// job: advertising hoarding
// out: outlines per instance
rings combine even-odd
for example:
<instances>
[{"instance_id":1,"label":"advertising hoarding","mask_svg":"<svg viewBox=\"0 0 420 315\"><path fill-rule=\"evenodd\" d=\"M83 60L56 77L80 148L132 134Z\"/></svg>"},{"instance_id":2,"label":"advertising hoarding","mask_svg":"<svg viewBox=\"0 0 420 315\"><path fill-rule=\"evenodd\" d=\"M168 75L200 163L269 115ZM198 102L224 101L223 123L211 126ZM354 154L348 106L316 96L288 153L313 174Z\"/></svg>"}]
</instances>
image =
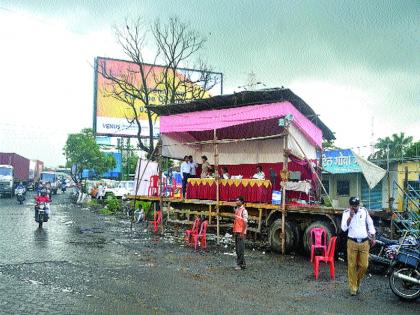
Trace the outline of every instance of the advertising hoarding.
<instances>
[{"instance_id":1,"label":"advertising hoarding","mask_svg":"<svg viewBox=\"0 0 420 315\"><path fill-rule=\"evenodd\" d=\"M137 137L138 127L136 123L131 122L135 116L134 111L128 103L132 102L136 110L141 126L141 136L149 137L149 122L146 110L144 104L138 99L134 99L126 93L116 84L102 75L103 71L119 79L128 80L132 85L141 87L141 77L139 73L139 68L135 63L128 61L107 58L97 57L95 61L94 117L93 125L96 135L100 135L124 137ZM175 81L179 86L177 90L177 95L185 101L193 99L193 91L200 91L203 99L213 96L222 94L222 87L223 79L221 73L211 72L212 77L216 78L216 84L209 89L203 86L200 80L203 74L201 71L181 68L177 71ZM162 82L163 74L166 68L162 66L145 64L143 68L149 74L147 77L147 85L151 92L149 97L151 105L161 105L165 97L165 86ZM153 117L153 127L155 137L159 132L159 121L158 117ZM117 93L120 97L114 97Z\"/></svg>"}]
</instances>

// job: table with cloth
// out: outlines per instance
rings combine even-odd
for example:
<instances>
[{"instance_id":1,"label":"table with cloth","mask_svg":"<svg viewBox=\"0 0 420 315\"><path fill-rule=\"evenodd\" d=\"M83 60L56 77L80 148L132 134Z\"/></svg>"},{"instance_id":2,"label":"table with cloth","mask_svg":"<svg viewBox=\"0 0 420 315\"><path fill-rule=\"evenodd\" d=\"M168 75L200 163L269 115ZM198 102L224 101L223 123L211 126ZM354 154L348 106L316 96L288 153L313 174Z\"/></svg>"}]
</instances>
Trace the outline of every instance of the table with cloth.
<instances>
[{"instance_id":1,"label":"table with cloth","mask_svg":"<svg viewBox=\"0 0 420 315\"><path fill-rule=\"evenodd\" d=\"M271 203L272 199L272 185L269 180L247 179L219 179L219 200L226 201L234 201L239 196L244 196L245 202L260 203ZM189 178L187 184L187 199L193 199L216 200L216 180L213 178Z\"/></svg>"}]
</instances>

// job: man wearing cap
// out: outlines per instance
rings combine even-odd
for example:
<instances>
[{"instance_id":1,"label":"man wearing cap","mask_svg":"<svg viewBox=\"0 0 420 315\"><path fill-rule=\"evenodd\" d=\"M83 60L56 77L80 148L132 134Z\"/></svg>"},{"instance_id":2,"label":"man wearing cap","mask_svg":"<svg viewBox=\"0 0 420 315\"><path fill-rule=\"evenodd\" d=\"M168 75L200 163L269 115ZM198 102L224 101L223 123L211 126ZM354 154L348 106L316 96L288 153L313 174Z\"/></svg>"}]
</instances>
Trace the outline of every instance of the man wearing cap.
<instances>
[{"instance_id":1,"label":"man wearing cap","mask_svg":"<svg viewBox=\"0 0 420 315\"><path fill-rule=\"evenodd\" d=\"M347 250L348 272L348 280L350 292L351 295L355 295L359 292L360 284L366 272L368 266L369 248L369 237L373 243L376 231L371 218L368 212L364 207L360 207L360 200L356 197L350 197L349 202L350 208L344 211L342 217L341 228L343 232L348 231Z\"/></svg>"}]
</instances>

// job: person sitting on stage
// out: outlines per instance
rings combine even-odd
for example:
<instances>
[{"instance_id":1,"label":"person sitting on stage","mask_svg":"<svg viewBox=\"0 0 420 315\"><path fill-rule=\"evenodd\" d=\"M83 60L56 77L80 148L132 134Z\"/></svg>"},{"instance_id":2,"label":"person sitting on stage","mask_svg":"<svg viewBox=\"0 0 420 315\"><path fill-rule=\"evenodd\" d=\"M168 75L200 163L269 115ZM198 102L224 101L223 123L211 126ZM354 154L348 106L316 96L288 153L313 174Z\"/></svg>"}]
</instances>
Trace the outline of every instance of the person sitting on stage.
<instances>
[{"instance_id":1,"label":"person sitting on stage","mask_svg":"<svg viewBox=\"0 0 420 315\"><path fill-rule=\"evenodd\" d=\"M210 178L215 178L215 172L214 167L213 167L210 165L209 164L207 176L205 177Z\"/></svg>"},{"instance_id":2,"label":"person sitting on stage","mask_svg":"<svg viewBox=\"0 0 420 315\"><path fill-rule=\"evenodd\" d=\"M229 175L227 167L222 167L221 171L222 170L221 178L224 179L230 179L230 175Z\"/></svg>"},{"instance_id":3,"label":"person sitting on stage","mask_svg":"<svg viewBox=\"0 0 420 315\"><path fill-rule=\"evenodd\" d=\"M262 166L258 165L260 166L257 166L257 171L253 176L252 178L254 179L258 179L263 180L265 179L265 175L262 169Z\"/></svg>"}]
</instances>

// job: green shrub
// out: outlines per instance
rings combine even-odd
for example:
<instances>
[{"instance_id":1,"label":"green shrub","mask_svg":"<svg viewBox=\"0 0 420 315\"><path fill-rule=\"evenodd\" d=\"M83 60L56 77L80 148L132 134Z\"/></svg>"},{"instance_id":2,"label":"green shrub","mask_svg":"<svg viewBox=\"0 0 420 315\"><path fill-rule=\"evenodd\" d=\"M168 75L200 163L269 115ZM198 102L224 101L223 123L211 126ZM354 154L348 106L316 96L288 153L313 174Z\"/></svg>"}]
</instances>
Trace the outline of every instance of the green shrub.
<instances>
[{"instance_id":1,"label":"green shrub","mask_svg":"<svg viewBox=\"0 0 420 315\"><path fill-rule=\"evenodd\" d=\"M117 198L116 198L112 196L108 196L105 201L106 209L112 213L114 213L120 210L120 203Z\"/></svg>"},{"instance_id":2,"label":"green shrub","mask_svg":"<svg viewBox=\"0 0 420 315\"><path fill-rule=\"evenodd\" d=\"M96 199L92 199L88 202L88 206L90 206L94 207L98 205L97 200Z\"/></svg>"}]
</instances>

